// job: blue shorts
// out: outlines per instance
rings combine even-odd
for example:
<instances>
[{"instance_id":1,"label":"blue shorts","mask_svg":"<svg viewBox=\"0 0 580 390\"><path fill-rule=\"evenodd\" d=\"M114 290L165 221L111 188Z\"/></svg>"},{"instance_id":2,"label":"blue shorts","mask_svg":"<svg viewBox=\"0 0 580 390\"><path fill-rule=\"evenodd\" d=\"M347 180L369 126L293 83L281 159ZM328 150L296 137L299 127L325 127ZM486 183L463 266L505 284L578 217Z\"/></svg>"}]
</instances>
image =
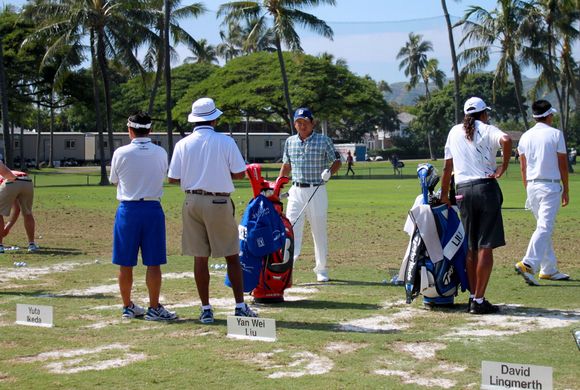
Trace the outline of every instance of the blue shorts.
<instances>
[{"instance_id":1,"label":"blue shorts","mask_svg":"<svg viewBox=\"0 0 580 390\"><path fill-rule=\"evenodd\" d=\"M113 246L112 263L117 265L131 267L136 266L138 261L138 253L140 247L143 264L147 266L157 266L167 263L166 248L166 241L165 218L160 202L154 201L124 201L119 204L116 214L113 235Z\"/></svg>"}]
</instances>

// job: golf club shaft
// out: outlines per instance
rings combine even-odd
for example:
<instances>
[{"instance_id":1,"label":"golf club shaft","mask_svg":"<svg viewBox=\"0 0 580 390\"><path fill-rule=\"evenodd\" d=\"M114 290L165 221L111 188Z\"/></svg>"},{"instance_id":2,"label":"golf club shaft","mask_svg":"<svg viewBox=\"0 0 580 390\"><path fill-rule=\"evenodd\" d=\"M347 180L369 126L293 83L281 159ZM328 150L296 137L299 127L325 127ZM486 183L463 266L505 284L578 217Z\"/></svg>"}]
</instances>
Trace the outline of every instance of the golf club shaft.
<instances>
[{"instance_id":1,"label":"golf club shaft","mask_svg":"<svg viewBox=\"0 0 580 390\"><path fill-rule=\"evenodd\" d=\"M324 180L321 180L316 186L315 184L316 187L314 191L311 195L306 203L301 210L296 219L292 224L292 228L294 228L294 226L302 215L312 199L320 187L324 184Z\"/></svg>"}]
</instances>

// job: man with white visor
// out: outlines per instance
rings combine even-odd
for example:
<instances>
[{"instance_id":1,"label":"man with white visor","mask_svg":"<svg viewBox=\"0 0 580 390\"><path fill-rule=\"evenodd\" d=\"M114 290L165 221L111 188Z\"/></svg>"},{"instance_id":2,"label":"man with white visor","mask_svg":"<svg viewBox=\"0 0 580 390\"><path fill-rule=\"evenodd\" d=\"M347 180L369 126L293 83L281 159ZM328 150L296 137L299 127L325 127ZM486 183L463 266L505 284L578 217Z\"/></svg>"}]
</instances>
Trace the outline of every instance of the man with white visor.
<instances>
[{"instance_id":1,"label":"man with white visor","mask_svg":"<svg viewBox=\"0 0 580 390\"><path fill-rule=\"evenodd\" d=\"M569 280L569 275L559 272L553 246L552 237L556 216L561 204L564 208L568 204L569 199L567 156L563 132L552 127L555 110L547 100L538 100L532 104L533 116L537 124L522 135L518 147L520 155L521 174L527 193L526 208L531 210L537 222L535 230L531 238L525 255L522 260L515 265L515 269L529 285L540 285L533 275L539 270L539 278L547 280Z\"/></svg>"}]
</instances>

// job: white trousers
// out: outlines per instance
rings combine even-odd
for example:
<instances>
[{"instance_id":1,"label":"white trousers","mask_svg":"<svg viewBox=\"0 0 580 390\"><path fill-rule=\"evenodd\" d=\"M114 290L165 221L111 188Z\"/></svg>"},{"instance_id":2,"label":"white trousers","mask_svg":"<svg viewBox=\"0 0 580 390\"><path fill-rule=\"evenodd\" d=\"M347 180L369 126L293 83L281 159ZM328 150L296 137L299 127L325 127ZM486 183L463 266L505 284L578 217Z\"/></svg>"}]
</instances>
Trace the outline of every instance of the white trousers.
<instances>
[{"instance_id":1,"label":"white trousers","mask_svg":"<svg viewBox=\"0 0 580 390\"><path fill-rule=\"evenodd\" d=\"M540 269L541 274L552 274L558 272L557 265L557 261L553 246L552 237L556 216L561 204L561 187L559 183L553 183L531 182L527 184L527 193L526 208L531 210L537 222L535 231L532 235L525 255L523 261L528 265L536 272Z\"/></svg>"},{"instance_id":2,"label":"white trousers","mask_svg":"<svg viewBox=\"0 0 580 390\"><path fill-rule=\"evenodd\" d=\"M328 249L327 226L327 216L328 202L326 186L302 188L293 185L289 191L289 197L285 215L294 226L294 261L296 262L301 252L302 241L305 218L308 219L311 229L314 245L316 265L313 272L327 272L327 259ZM306 208L300 217L299 214L315 191L316 192L306 207Z\"/></svg>"}]
</instances>

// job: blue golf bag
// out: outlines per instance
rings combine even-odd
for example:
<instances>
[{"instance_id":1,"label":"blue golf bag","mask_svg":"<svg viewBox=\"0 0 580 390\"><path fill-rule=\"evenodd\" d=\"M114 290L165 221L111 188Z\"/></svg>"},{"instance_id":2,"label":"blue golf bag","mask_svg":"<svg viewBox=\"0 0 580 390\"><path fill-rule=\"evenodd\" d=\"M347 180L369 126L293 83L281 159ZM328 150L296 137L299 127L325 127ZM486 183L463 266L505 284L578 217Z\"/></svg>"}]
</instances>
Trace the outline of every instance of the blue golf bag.
<instances>
[{"instance_id":1,"label":"blue golf bag","mask_svg":"<svg viewBox=\"0 0 580 390\"><path fill-rule=\"evenodd\" d=\"M242 268L244 292L250 292L255 289L259 281L263 266L263 258L272 253L279 251L284 245L286 241L286 233L284 224L281 217L273 204L268 198L263 195L258 195L251 200L246 208L239 226L240 258L241 269ZM231 284L226 274L225 284L231 288Z\"/></svg>"},{"instance_id":2,"label":"blue golf bag","mask_svg":"<svg viewBox=\"0 0 580 390\"><path fill-rule=\"evenodd\" d=\"M445 204L439 204L439 198L433 192L439 178L435 169L431 164L420 164L417 170L422 189L422 193L417 198L414 205L410 211L405 230L411 236L405 256L399 272L398 280L404 281L407 303L411 303L418 295L423 295L423 303L428 306L441 305L452 305L460 287L463 292L468 288L468 282L465 266L465 262L467 254L467 240L456 206L449 207Z\"/></svg>"}]
</instances>

